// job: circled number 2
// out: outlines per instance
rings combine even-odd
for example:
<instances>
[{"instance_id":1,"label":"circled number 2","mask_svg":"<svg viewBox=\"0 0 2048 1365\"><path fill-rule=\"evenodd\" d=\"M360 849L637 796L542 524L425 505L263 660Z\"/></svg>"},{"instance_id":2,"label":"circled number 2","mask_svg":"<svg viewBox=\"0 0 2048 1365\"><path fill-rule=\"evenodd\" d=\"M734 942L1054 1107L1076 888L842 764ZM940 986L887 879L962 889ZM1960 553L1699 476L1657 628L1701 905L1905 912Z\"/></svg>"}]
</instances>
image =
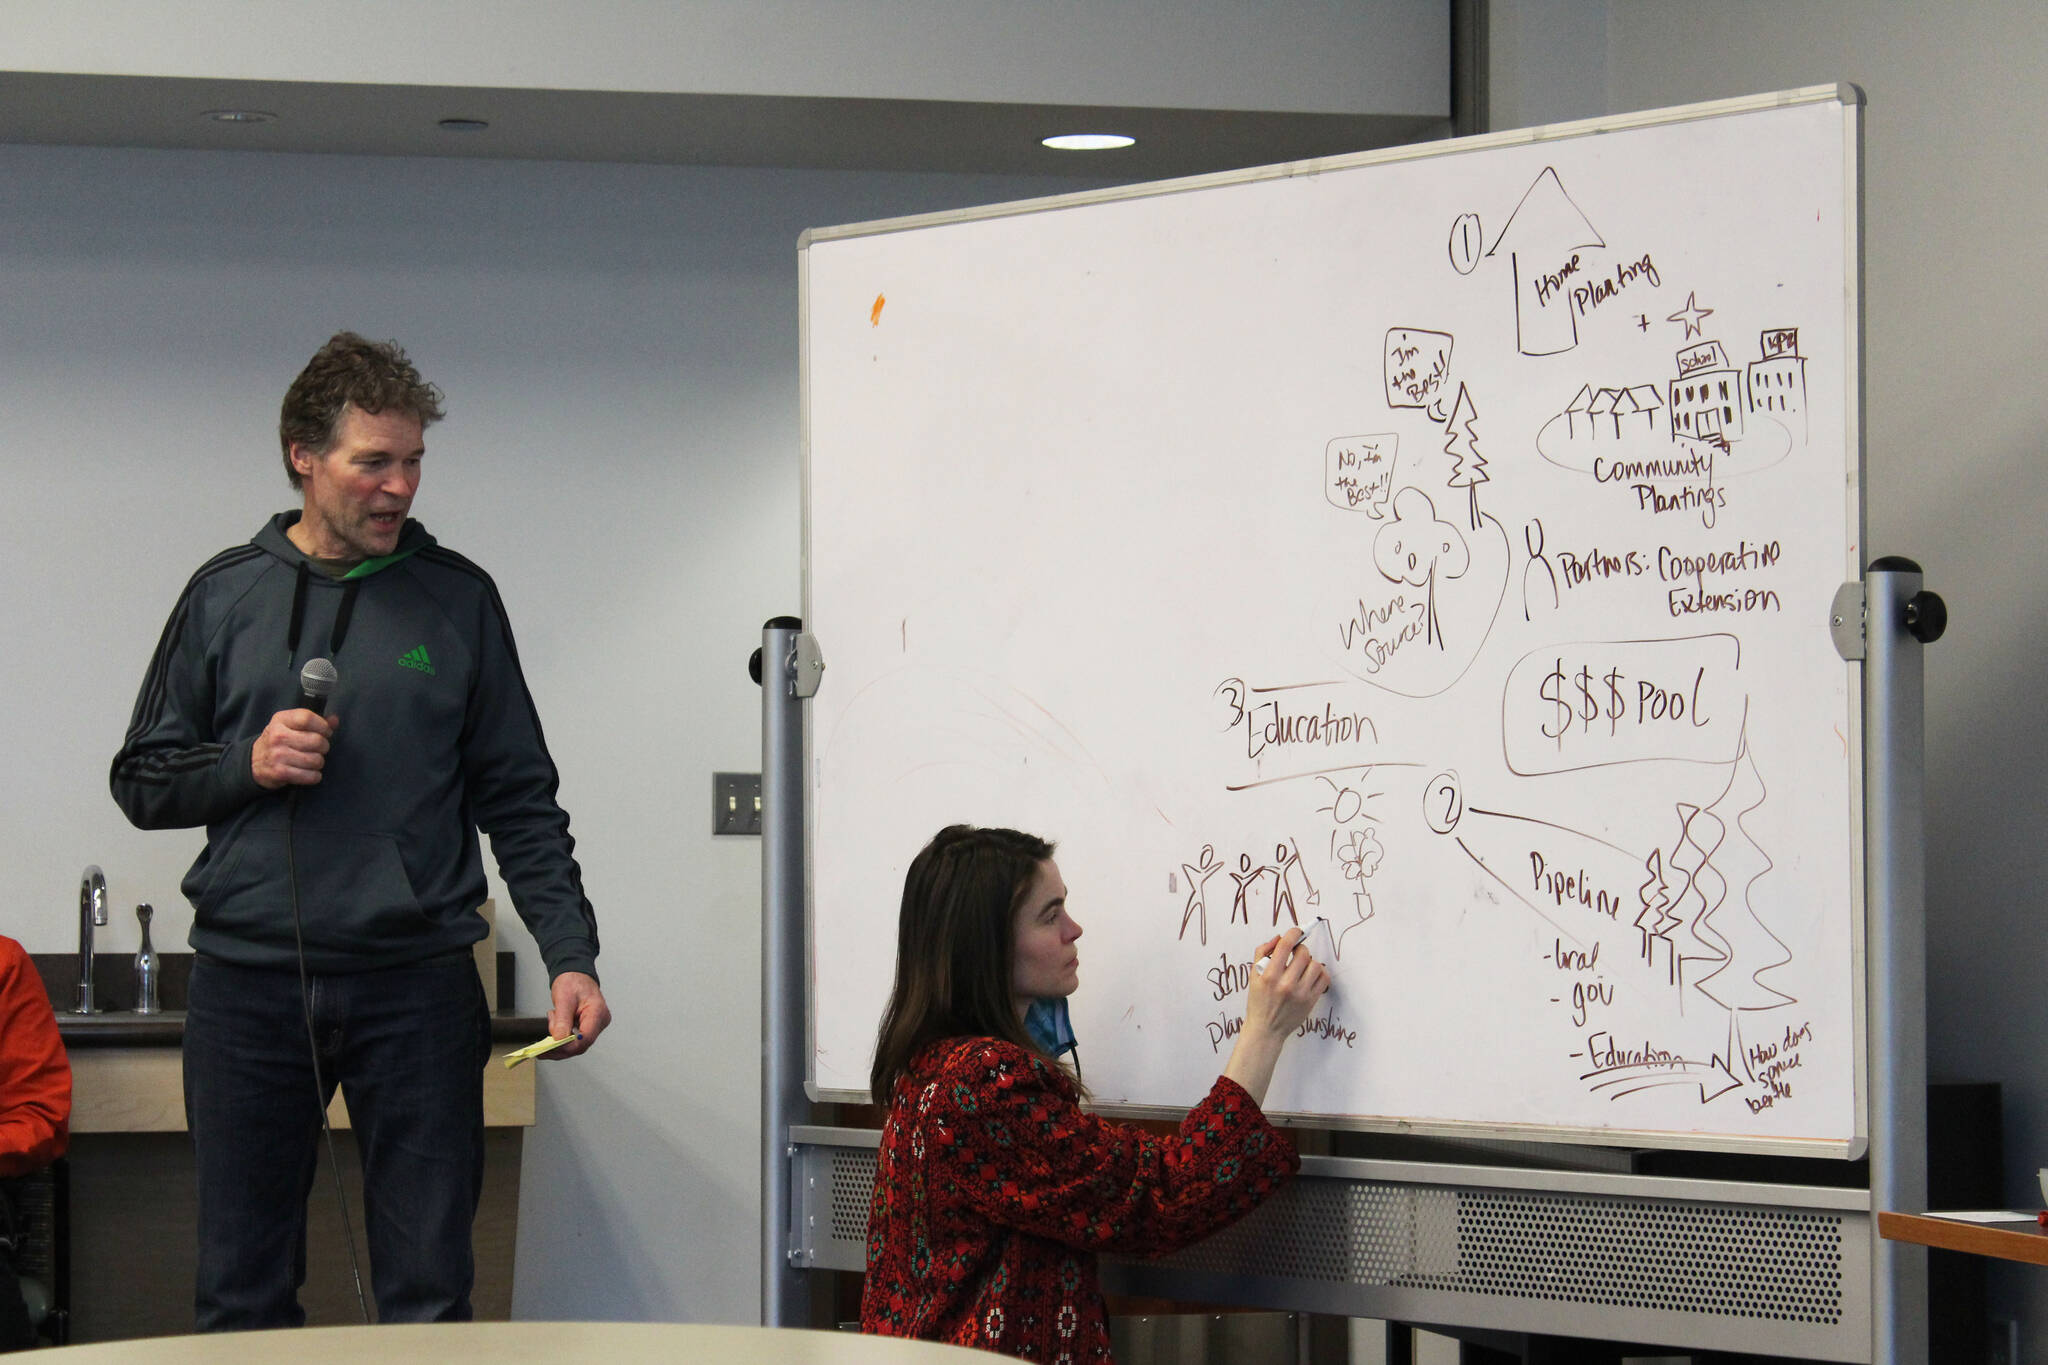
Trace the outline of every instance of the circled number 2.
<instances>
[{"instance_id":1,"label":"circled number 2","mask_svg":"<svg viewBox=\"0 0 2048 1365\"><path fill-rule=\"evenodd\" d=\"M1440 834L1448 834L1456 827L1462 817L1464 806L1460 781L1455 771L1446 771L1431 779L1426 787L1423 804L1426 821L1433 831Z\"/></svg>"}]
</instances>

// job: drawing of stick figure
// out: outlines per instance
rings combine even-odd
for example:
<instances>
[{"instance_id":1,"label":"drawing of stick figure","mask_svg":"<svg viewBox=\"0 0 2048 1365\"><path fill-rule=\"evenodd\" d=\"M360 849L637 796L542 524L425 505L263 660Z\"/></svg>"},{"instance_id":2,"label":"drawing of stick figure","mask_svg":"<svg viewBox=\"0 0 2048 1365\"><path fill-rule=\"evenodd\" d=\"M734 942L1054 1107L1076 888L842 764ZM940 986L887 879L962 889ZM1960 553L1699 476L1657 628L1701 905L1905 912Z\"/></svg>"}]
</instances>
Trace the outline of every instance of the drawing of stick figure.
<instances>
[{"instance_id":1,"label":"drawing of stick figure","mask_svg":"<svg viewBox=\"0 0 2048 1365\"><path fill-rule=\"evenodd\" d=\"M1235 922L1241 917L1249 925L1249 903L1253 889L1259 881L1275 869L1262 865L1254 870L1248 853L1240 855L1239 869L1229 873L1236 885L1230 921Z\"/></svg>"},{"instance_id":2,"label":"drawing of stick figure","mask_svg":"<svg viewBox=\"0 0 2048 1365\"><path fill-rule=\"evenodd\" d=\"M1298 850L1291 840L1289 844L1276 845L1275 858L1278 865L1275 871L1275 885L1273 901L1273 925L1277 927L1280 910L1284 904L1292 924L1299 925L1289 873L1297 873L1300 877L1309 904L1313 906L1319 902L1319 895L1309 881Z\"/></svg>"},{"instance_id":3,"label":"drawing of stick figure","mask_svg":"<svg viewBox=\"0 0 2048 1365\"><path fill-rule=\"evenodd\" d=\"M1544 531L1540 519L1532 519L1524 526L1524 535L1529 561L1525 566L1523 586L1524 590L1524 610L1525 622L1532 619L1530 608L1530 582L1536 568L1540 566L1549 578L1552 601L1550 609L1554 610L1561 604L1557 577L1544 552Z\"/></svg>"},{"instance_id":4,"label":"drawing of stick figure","mask_svg":"<svg viewBox=\"0 0 2048 1365\"><path fill-rule=\"evenodd\" d=\"M1213 846L1205 844L1201 851L1198 866L1180 864L1190 889L1178 937L1183 939L1190 918L1200 912L1199 926L1200 942L1206 946L1206 882L1217 872L1222 870L1222 864L1216 860Z\"/></svg>"}]
</instances>

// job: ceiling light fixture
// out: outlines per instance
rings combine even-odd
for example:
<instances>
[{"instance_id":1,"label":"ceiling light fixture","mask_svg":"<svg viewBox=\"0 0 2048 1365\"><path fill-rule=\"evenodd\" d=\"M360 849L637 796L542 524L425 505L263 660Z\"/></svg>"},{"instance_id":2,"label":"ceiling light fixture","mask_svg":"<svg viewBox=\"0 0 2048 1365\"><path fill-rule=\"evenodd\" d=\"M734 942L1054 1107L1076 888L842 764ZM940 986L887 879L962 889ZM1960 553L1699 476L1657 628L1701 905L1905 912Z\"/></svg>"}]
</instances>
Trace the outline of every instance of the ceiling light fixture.
<instances>
[{"instance_id":1,"label":"ceiling light fixture","mask_svg":"<svg viewBox=\"0 0 2048 1365\"><path fill-rule=\"evenodd\" d=\"M1127 135L1107 133L1078 133L1050 136L1042 139L1042 145L1057 150L1092 151L1122 148L1135 145L1136 139Z\"/></svg>"},{"instance_id":2,"label":"ceiling light fixture","mask_svg":"<svg viewBox=\"0 0 2048 1365\"><path fill-rule=\"evenodd\" d=\"M276 121L277 115L271 112L251 109L217 109L207 111L202 114L203 118L210 121L227 124L260 124Z\"/></svg>"}]
</instances>

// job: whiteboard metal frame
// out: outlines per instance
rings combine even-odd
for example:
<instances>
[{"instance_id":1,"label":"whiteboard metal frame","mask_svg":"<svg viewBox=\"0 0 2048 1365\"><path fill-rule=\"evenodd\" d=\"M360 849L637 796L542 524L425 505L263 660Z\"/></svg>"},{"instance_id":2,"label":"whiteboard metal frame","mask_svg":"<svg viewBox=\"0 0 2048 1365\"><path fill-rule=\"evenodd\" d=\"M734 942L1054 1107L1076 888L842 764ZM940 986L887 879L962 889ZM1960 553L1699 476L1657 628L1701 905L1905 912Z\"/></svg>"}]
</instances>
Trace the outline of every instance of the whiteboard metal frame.
<instances>
[{"instance_id":1,"label":"whiteboard metal frame","mask_svg":"<svg viewBox=\"0 0 2048 1365\"><path fill-rule=\"evenodd\" d=\"M1921 644L1906 626L1908 607L1923 582L1917 565L1901 558L1875 560L1866 576L1865 639L1866 746L1873 783L1866 799L1870 1001L1872 1010L1870 1195L1873 1210L1917 1212L1927 1208L1926 1129L1924 795L1924 673ZM1879 1239L1872 1263L1874 1359L1919 1363L1927 1358L1928 1269L1926 1248Z\"/></svg>"},{"instance_id":2,"label":"whiteboard metal frame","mask_svg":"<svg viewBox=\"0 0 2048 1365\"><path fill-rule=\"evenodd\" d=\"M1921 859L1921 717L1891 714L1919 703L1920 658L1893 609L1918 586L1873 567L1864 633L1873 657L1850 696L1861 744L1851 744L1852 788L1861 810L1852 846L1865 874L1852 887L1857 1142L1831 1155L1872 1157L1871 1187L1843 1189L1314 1157L1303 1160L1308 1184L1335 1188L1347 1181L1380 1181L1422 1189L1462 1186L1545 1193L1569 1199L1695 1200L1715 1204L1814 1211L1841 1218L1843 1320L1822 1347L1808 1329L1752 1323L1693 1324L1690 1344L1753 1350L1793 1350L1838 1360L1925 1360L1925 1261L1877 1239L1873 1209L1924 1200L1924 883ZM1844 83L1203 177L805 232L799 246L804 604L812 602L808 247L815 242L1195 189L1828 101L1848 106L1845 153L1853 173L1847 209L1850 408L1845 433L1850 460L1844 492L1854 559L1868 553L1862 490L1864 452L1861 215L1861 91ZM866 1215L857 1167L871 1156L878 1135L868 1131L804 1127L804 1101L786 1081L764 1116L764 1261L773 1270L858 1269L853 1252L833 1241L832 1217ZM1111 1285L1220 1301L1236 1301L1463 1326L1508 1321L1462 1304L1434 1313L1428 1300L1365 1285L1335 1286L1245 1276L1106 1265ZM793 887L785 875L764 890L764 915L800 925L810 943L812 811L804 798L811 711L798 700L793 653L763 661L764 710L790 799L766 805L764 824L802 825L802 855ZM811 954L764 964L764 1056L780 1054L785 1079L802 1048L803 1094L814 1100L866 1101L865 1092L817 1089ZM1525 1303L1510 1312L1519 1329L1586 1334L1620 1322L1601 1310ZM1564 1131L1480 1125L1413 1125L1401 1131L1555 1142ZM1675 1134L1668 1148L1816 1155L1815 1144L1691 1142ZM1880 804L1866 785L1867 774L1908 783ZM804 1008L801 1040L790 1010L775 1007L800 993ZM764 1298L764 1320L789 1322L788 1305L772 1310ZM1317 1119L1318 1127L1387 1128ZM1844 574L1862 581L1859 563Z\"/></svg>"},{"instance_id":3,"label":"whiteboard metal frame","mask_svg":"<svg viewBox=\"0 0 2048 1365\"><path fill-rule=\"evenodd\" d=\"M803 903L807 870L803 839L803 762L796 648L802 622L777 616L764 624L762 645L756 656L756 680L762 689L762 964L760 1321L767 1326L809 1326L812 1284L785 1245L796 1224L787 1165L795 1150L785 1145L787 1133L811 1116L805 1093L805 1041L791 1024L785 1002L805 988L806 926L794 907Z\"/></svg>"},{"instance_id":4,"label":"whiteboard metal frame","mask_svg":"<svg viewBox=\"0 0 2048 1365\"><path fill-rule=\"evenodd\" d=\"M811 622L813 596L809 249L813 244L1360 168L1832 102L1846 108L1844 160L1851 173L1844 204L1845 256L1851 272L1845 280L1845 372L1851 379L1844 431L1847 465L1844 493L1851 543L1843 577L1857 579L1866 536L1863 503L1861 176L1861 90L1850 83L1838 83L1331 157L804 231L798 238L802 588L805 622ZM1858 1159L1868 1150L1870 1133L1868 973L1865 878L1851 876L1850 895L1853 1133L1849 1139L1761 1138L1685 1132L1396 1119L1346 1115L1276 1114L1277 1118L1325 1128L1457 1138ZM813 941L815 814L808 799L803 808L803 904L806 974L804 989L805 1093L815 1102L868 1103L867 1092L818 1085ZM1859 816L1866 800L1863 744L1849 745L1849 797ZM1113 1105L1103 1112L1138 1118L1176 1117L1181 1111L1167 1106ZM1851 819L1851 865L1868 868L1862 818ZM1848 692L1852 734L1864 730L1861 680L1852 679ZM804 707L803 752L815 752L811 707ZM818 641L828 661L832 642Z\"/></svg>"}]
</instances>

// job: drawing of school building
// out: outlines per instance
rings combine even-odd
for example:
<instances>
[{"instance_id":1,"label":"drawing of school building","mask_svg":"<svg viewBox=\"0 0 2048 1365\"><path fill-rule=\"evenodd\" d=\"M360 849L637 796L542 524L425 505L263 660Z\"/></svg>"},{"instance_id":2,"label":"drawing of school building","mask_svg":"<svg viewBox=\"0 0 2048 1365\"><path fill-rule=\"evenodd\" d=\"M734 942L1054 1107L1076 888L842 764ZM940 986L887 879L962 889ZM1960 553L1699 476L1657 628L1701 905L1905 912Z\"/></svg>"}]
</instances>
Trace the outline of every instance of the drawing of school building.
<instances>
[{"instance_id":1,"label":"drawing of school building","mask_svg":"<svg viewBox=\"0 0 2048 1365\"><path fill-rule=\"evenodd\" d=\"M1728 448L1730 441L1743 435L1746 414L1765 414L1779 419L1805 414L1804 357L1799 353L1797 328L1768 329L1759 335L1760 358L1737 371L1718 341L1706 340L1676 353L1679 378L1669 385L1672 439L1685 436Z\"/></svg>"},{"instance_id":2,"label":"drawing of school building","mask_svg":"<svg viewBox=\"0 0 2048 1365\"><path fill-rule=\"evenodd\" d=\"M1746 394L1749 411L1783 416L1803 414L1805 395L1804 372L1805 358L1798 353L1798 329L1784 328L1764 331L1760 338L1760 351L1763 358L1747 365Z\"/></svg>"},{"instance_id":3,"label":"drawing of school building","mask_svg":"<svg viewBox=\"0 0 2048 1365\"><path fill-rule=\"evenodd\" d=\"M1741 374L1732 366L1719 342L1709 339L1677 353L1678 378L1670 383L1669 403L1672 437L1686 436L1728 449L1729 442L1742 435L1747 404Z\"/></svg>"}]
</instances>

